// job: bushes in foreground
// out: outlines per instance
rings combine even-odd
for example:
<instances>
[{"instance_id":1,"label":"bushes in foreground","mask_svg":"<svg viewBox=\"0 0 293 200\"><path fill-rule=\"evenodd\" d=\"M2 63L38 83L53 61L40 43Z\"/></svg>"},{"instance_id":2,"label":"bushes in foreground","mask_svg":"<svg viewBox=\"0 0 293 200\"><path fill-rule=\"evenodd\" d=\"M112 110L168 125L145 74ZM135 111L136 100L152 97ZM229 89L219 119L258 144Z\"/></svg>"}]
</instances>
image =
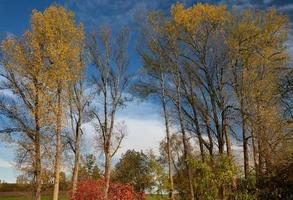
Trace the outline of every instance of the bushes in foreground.
<instances>
[{"instance_id":1,"label":"bushes in foreground","mask_svg":"<svg viewBox=\"0 0 293 200\"><path fill-rule=\"evenodd\" d=\"M104 196L105 182L104 180L84 180L79 182L75 194L71 190L70 195L70 199L73 200L105 200ZM109 193L108 196L108 200L145 200L144 193L136 193L134 190L132 186L114 183L110 183Z\"/></svg>"}]
</instances>

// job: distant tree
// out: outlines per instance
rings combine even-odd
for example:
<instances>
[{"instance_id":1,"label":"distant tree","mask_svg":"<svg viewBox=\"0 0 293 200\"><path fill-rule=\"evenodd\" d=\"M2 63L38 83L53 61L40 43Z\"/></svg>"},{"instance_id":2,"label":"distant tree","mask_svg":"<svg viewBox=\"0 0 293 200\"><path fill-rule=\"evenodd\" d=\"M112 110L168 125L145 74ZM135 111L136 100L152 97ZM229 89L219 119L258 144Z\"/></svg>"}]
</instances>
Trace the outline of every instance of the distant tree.
<instances>
[{"instance_id":1,"label":"distant tree","mask_svg":"<svg viewBox=\"0 0 293 200\"><path fill-rule=\"evenodd\" d=\"M90 155L86 155L85 158L82 158L81 161L79 169L78 177L79 180L84 179L90 179L97 180L101 178L102 177L102 173L97 164L97 162L96 157L92 154L88 154Z\"/></svg>"},{"instance_id":2,"label":"distant tree","mask_svg":"<svg viewBox=\"0 0 293 200\"><path fill-rule=\"evenodd\" d=\"M151 189L155 184L153 177L154 175L154 170L152 164L153 164L148 156L142 152L138 152L134 150L129 150L124 154L123 154L121 158L117 164L116 163L112 178L114 182L118 182L132 185L136 191L140 192L144 192L147 189Z\"/></svg>"},{"instance_id":3,"label":"distant tree","mask_svg":"<svg viewBox=\"0 0 293 200\"><path fill-rule=\"evenodd\" d=\"M25 175L19 175L18 177L17 175L16 182L18 184L29 184L29 180L27 176Z\"/></svg>"}]
</instances>

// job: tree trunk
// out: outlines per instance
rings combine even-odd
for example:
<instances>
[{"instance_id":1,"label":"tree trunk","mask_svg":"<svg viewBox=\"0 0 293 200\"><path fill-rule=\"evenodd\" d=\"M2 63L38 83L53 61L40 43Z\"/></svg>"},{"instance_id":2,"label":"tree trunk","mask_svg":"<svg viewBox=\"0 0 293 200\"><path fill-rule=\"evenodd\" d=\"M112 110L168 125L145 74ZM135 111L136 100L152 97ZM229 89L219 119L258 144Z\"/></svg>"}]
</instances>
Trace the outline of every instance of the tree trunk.
<instances>
[{"instance_id":1,"label":"tree trunk","mask_svg":"<svg viewBox=\"0 0 293 200\"><path fill-rule=\"evenodd\" d=\"M169 181L170 185L169 198L173 200L175 200L174 193L173 173L172 169L172 165L171 148L170 133L169 126L168 115L167 111L165 98L164 89L162 89L162 104L164 113L165 123L166 132L167 144L168 163Z\"/></svg>"},{"instance_id":2,"label":"tree trunk","mask_svg":"<svg viewBox=\"0 0 293 200\"><path fill-rule=\"evenodd\" d=\"M258 169L257 154L258 154L257 151L256 141L255 138L256 140L255 135L253 130L252 128L251 135L252 139L253 155L254 165L256 176L256 180L258 180Z\"/></svg>"},{"instance_id":3,"label":"tree trunk","mask_svg":"<svg viewBox=\"0 0 293 200\"><path fill-rule=\"evenodd\" d=\"M106 186L105 184L105 193L104 195L106 200L108 199L108 195L110 183L111 167L111 157L109 149L105 150L105 170L104 174L105 182Z\"/></svg>"},{"instance_id":4,"label":"tree trunk","mask_svg":"<svg viewBox=\"0 0 293 200\"><path fill-rule=\"evenodd\" d=\"M182 135L183 144L184 152L184 160L186 167L188 175L189 186L190 192L191 200L194 200L194 191L192 181L192 174L190 169L189 164L188 158L189 154L188 142L187 141L186 134L183 122L183 119L181 111L180 98L178 100L178 104L177 106L179 119ZM177 95L179 95L178 93Z\"/></svg>"},{"instance_id":5,"label":"tree trunk","mask_svg":"<svg viewBox=\"0 0 293 200\"><path fill-rule=\"evenodd\" d=\"M182 135L183 147L183 153L184 161L188 175L189 186L190 192L190 198L191 200L195 200L194 193L193 185L192 180L192 173L190 169L189 164L188 158L189 154L188 142L187 141L185 129L183 119L181 108L181 104L180 85L180 72L178 68L177 70L174 79L176 87L176 98L177 98L175 102L176 108L177 106L179 121ZM177 82L176 80L177 77Z\"/></svg>"},{"instance_id":6,"label":"tree trunk","mask_svg":"<svg viewBox=\"0 0 293 200\"><path fill-rule=\"evenodd\" d=\"M166 101L165 86L164 77L162 72L161 74L161 82L160 80L161 92L162 92L161 97L162 105L164 114L165 124L166 133L167 145L168 166L169 182L170 186L169 197L170 199L175 200L174 191L173 172L172 167L172 163L171 144L170 136L169 123L169 119L167 109Z\"/></svg>"},{"instance_id":7,"label":"tree trunk","mask_svg":"<svg viewBox=\"0 0 293 200\"><path fill-rule=\"evenodd\" d=\"M58 200L59 192L60 173L61 163L61 123L62 112L61 97L61 86L58 86L57 95L57 107L56 126L56 146L55 165L55 175L53 196L53 200Z\"/></svg>"},{"instance_id":8,"label":"tree trunk","mask_svg":"<svg viewBox=\"0 0 293 200\"><path fill-rule=\"evenodd\" d=\"M222 155L224 152L224 145L223 134L220 128L219 120L218 117L216 104L213 90L211 89L213 91L209 91L211 101L212 109L213 116L216 130L217 134L218 143L219 153ZM212 88L212 86L208 86L211 88ZM210 85L212 84L207 84Z\"/></svg>"},{"instance_id":9,"label":"tree trunk","mask_svg":"<svg viewBox=\"0 0 293 200\"><path fill-rule=\"evenodd\" d=\"M73 172L72 183L72 187L73 193L75 193L77 185L78 179L79 166L80 158L80 143L81 135L80 131L81 121L80 116L79 118L76 127L75 147L75 159Z\"/></svg>"},{"instance_id":10,"label":"tree trunk","mask_svg":"<svg viewBox=\"0 0 293 200\"><path fill-rule=\"evenodd\" d=\"M209 140L209 146L208 151L209 149L210 158L213 159L213 140L210 128L211 127L210 122L209 116L208 113L209 107L205 96L201 88L201 92L205 103L206 108L206 112L203 113L203 118L205 125L206 130Z\"/></svg>"},{"instance_id":11,"label":"tree trunk","mask_svg":"<svg viewBox=\"0 0 293 200\"><path fill-rule=\"evenodd\" d=\"M206 114L205 118L206 128L209 140L209 153L212 160L213 158L213 140L212 135L210 129L209 116Z\"/></svg>"},{"instance_id":12,"label":"tree trunk","mask_svg":"<svg viewBox=\"0 0 293 200\"><path fill-rule=\"evenodd\" d=\"M202 134L200 129L199 120L198 122L198 117L194 103L194 101L192 98L192 105L193 103L192 107L194 118L193 120L195 124L196 131L197 133L198 139L200 150L202 161L203 162L205 162L204 144L203 137L202 139Z\"/></svg>"},{"instance_id":13,"label":"tree trunk","mask_svg":"<svg viewBox=\"0 0 293 200\"><path fill-rule=\"evenodd\" d=\"M34 165L34 176L35 180L34 191L35 192L34 196L34 200L40 200L41 198L42 179L41 175L42 169L41 162L41 158L40 139L40 131L39 106L40 108L39 99L39 90L37 81L35 80L36 91L35 102L35 114L34 112L35 120L35 128L34 147L35 152Z\"/></svg>"},{"instance_id":14,"label":"tree trunk","mask_svg":"<svg viewBox=\"0 0 293 200\"><path fill-rule=\"evenodd\" d=\"M230 159L232 156L232 151L230 138L228 133L226 129L227 128L224 128L224 132L226 143L227 155Z\"/></svg>"},{"instance_id":15,"label":"tree trunk","mask_svg":"<svg viewBox=\"0 0 293 200\"><path fill-rule=\"evenodd\" d=\"M41 170L42 172L41 161L40 144L40 138L39 127L40 126L36 125L37 126L37 130L35 136L34 149L35 147L35 189L34 187L35 191L34 200L40 200L41 198L41 191L42 185Z\"/></svg>"},{"instance_id":16,"label":"tree trunk","mask_svg":"<svg viewBox=\"0 0 293 200\"><path fill-rule=\"evenodd\" d=\"M249 169L249 160L248 149L248 145L246 129L246 120L244 115L242 112L242 130L243 144L243 148L244 164L244 169L245 179L249 178L248 177Z\"/></svg>"}]
</instances>

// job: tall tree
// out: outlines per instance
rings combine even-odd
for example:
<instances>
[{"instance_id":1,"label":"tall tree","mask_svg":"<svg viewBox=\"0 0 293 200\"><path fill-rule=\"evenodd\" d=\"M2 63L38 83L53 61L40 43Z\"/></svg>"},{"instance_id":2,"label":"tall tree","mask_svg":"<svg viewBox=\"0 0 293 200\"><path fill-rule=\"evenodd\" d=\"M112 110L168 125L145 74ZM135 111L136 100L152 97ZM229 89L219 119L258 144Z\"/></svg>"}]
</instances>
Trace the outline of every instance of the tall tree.
<instances>
[{"instance_id":1,"label":"tall tree","mask_svg":"<svg viewBox=\"0 0 293 200\"><path fill-rule=\"evenodd\" d=\"M51 6L43 12L34 11L31 19L32 29L34 36L44 43L42 43L41 47L44 52L45 65L48 72L45 82L52 96L52 104L55 122L56 153L55 156L55 172L54 187L53 200L57 200L59 192L60 173L61 163L61 132L63 127L62 122L63 114L65 109L63 95L66 94L69 82L73 82L78 80L83 66L80 59L83 40L83 29L82 25L76 25L73 13L60 6Z\"/></svg>"},{"instance_id":2,"label":"tall tree","mask_svg":"<svg viewBox=\"0 0 293 200\"><path fill-rule=\"evenodd\" d=\"M70 147L74 154L74 164L72 176L72 188L73 194L76 189L78 178L80 158L81 146L81 137L83 133L82 128L82 124L90 119L89 116L89 104L92 99L92 95L86 93L90 91L85 91L85 84L84 79L82 74L80 80L75 83L69 85L68 101L69 107L69 118L71 127L68 136L66 136L67 142L70 146Z\"/></svg>"},{"instance_id":3,"label":"tall tree","mask_svg":"<svg viewBox=\"0 0 293 200\"><path fill-rule=\"evenodd\" d=\"M278 113L278 102L280 102L277 92L278 83L285 71L287 57L284 46L287 36L287 21L286 17L277 14L273 9L266 12L259 12L251 10L252 11L244 11L239 14L234 14L229 25L227 37L227 43L231 51L231 68L233 76L232 81L236 97L239 103L239 110L242 120L242 131L244 162L244 167L245 177L248 177L249 167L248 140L251 136L252 139L254 155L255 165L257 174L260 174L262 170L268 149L268 143L273 144L276 137L280 139L281 135L275 126L280 127L283 123ZM247 133L250 129L250 137ZM275 149L271 145L271 149ZM267 124L268 120L271 123Z\"/></svg>"},{"instance_id":4,"label":"tall tree","mask_svg":"<svg viewBox=\"0 0 293 200\"><path fill-rule=\"evenodd\" d=\"M92 60L92 62L96 70L94 76L94 80L96 84L97 92L97 108L92 112L98 122L97 131L99 138L99 142L103 151L105 160L104 167L104 177L106 182L105 189L105 198L107 199L110 181L112 158L117 151L125 135L125 127L120 127L115 123L117 111L123 106L128 99L125 92L128 87L130 78L128 67L127 45L128 43L128 33L127 29L123 29L117 36L115 40L112 40L111 35L111 31L108 27L104 26L97 33L95 32L91 34L87 47Z\"/></svg>"},{"instance_id":5,"label":"tall tree","mask_svg":"<svg viewBox=\"0 0 293 200\"><path fill-rule=\"evenodd\" d=\"M34 199L39 200L41 199L42 178L41 143L42 134L46 125L48 125L48 101L47 91L44 83L48 72L46 62L46 54L43 48L45 41L36 36L34 21L32 16L31 24L32 30L24 33L22 37L18 39L14 38L9 38L3 41L2 46L3 59L2 61L4 69L3 73L0 75L5 78L1 89L8 90L14 94L12 97L8 96L1 98L1 113L7 120L8 127L0 132L22 134L26 135L24 137L19 136L15 139L19 142L23 151L25 151L24 156L28 156L32 166L34 181ZM24 140L20 141L22 137Z\"/></svg>"},{"instance_id":6,"label":"tall tree","mask_svg":"<svg viewBox=\"0 0 293 200\"><path fill-rule=\"evenodd\" d=\"M165 123L165 127L167 144L168 165L169 183L169 197L174 200L175 197L174 194L173 171L172 168L171 145L170 136L170 118L168 108L168 102L166 74L166 68L164 60L162 58L160 50L160 46L165 37L159 31L163 31L165 24L165 20L162 13L154 12L155 13L150 13L142 29L142 44L139 45L140 47L138 51L142 58L144 64L142 69L140 73L140 77L135 86L135 91L138 92L141 97L144 97L152 95L159 97L163 110L163 114Z\"/></svg>"}]
</instances>

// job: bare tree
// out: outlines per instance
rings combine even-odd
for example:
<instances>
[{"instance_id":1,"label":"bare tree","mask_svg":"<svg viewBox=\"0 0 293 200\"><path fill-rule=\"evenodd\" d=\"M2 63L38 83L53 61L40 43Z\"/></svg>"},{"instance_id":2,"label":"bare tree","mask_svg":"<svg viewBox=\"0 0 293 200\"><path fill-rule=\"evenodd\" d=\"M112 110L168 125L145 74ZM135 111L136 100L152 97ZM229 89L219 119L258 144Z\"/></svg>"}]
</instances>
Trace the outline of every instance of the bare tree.
<instances>
[{"instance_id":1,"label":"bare tree","mask_svg":"<svg viewBox=\"0 0 293 200\"><path fill-rule=\"evenodd\" d=\"M97 133L99 136L105 158L104 171L104 177L106 182L105 191L105 197L107 199L110 180L111 170L111 161L118 149L124 137L123 131L119 130L115 133L115 121L117 112L125 103L128 99L125 92L128 87L130 78L128 70L127 45L128 41L128 33L127 29L123 29L118 35L116 39L112 40L111 35L111 31L108 27L104 26L97 32L93 32L90 36L87 48L91 57L92 62L96 70L94 76L96 91L97 94L96 109L92 112L98 123ZM117 140L116 144L112 141Z\"/></svg>"},{"instance_id":2,"label":"bare tree","mask_svg":"<svg viewBox=\"0 0 293 200\"><path fill-rule=\"evenodd\" d=\"M74 154L74 164L72 176L72 186L73 194L76 189L78 178L79 167L80 161L81 141L81 137L83 133L82 128L82 124L90 120L89 105L93 97L90 91L85 91L85 83L82 75L80 79L77 83L70 84L68 99L69 109L70 131L66 136L66 140Z\"/></svg>"}]
</instances>

